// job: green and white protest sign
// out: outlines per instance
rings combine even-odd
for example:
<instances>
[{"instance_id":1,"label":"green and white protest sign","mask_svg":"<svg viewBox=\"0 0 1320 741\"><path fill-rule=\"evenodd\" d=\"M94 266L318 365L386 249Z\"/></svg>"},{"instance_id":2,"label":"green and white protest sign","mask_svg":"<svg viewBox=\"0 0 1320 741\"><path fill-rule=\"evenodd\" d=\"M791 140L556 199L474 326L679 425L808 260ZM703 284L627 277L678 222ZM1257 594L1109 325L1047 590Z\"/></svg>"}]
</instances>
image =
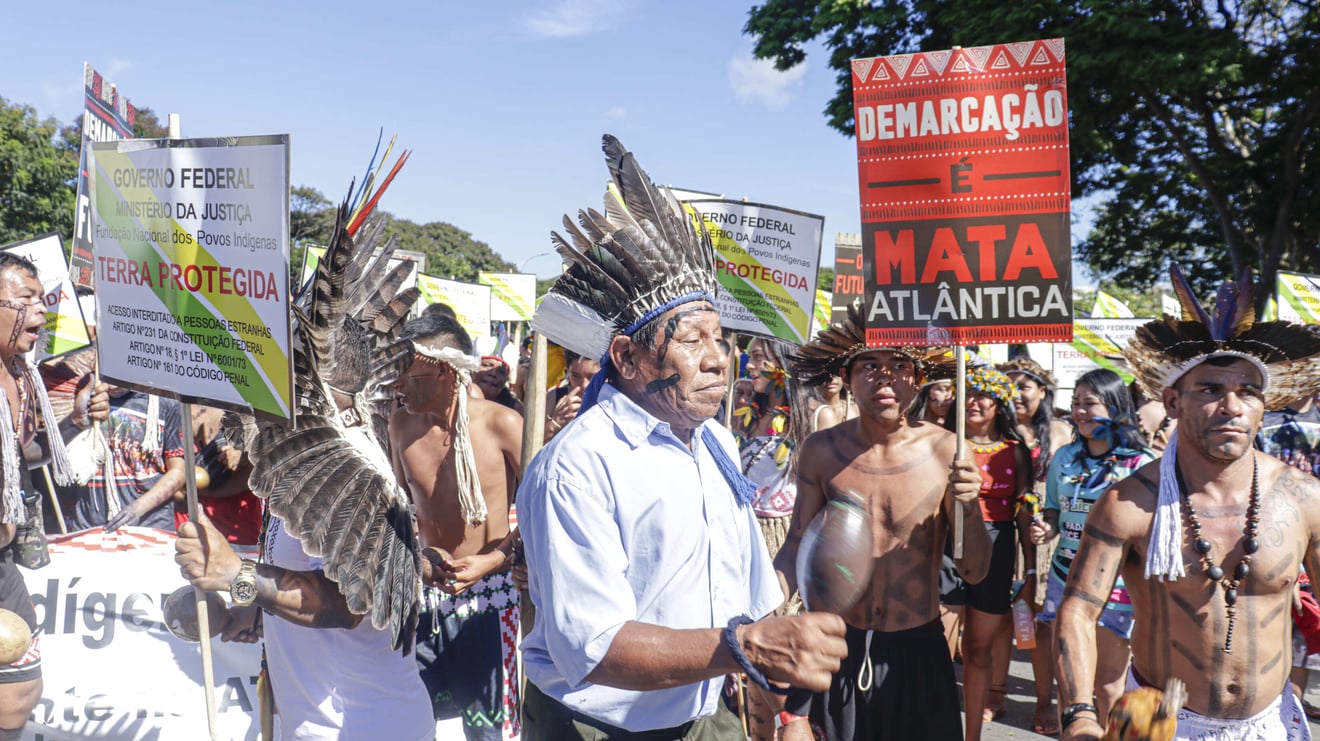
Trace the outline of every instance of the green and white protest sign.
<instances>
[{"instance_id":1,"label":"green and white protest sign","mask_svg":"<svg viewBox=\"0 0 1320 741\"><path fill-rule=\"evenodd\" d=\"M52 233L6 246L2 250L23 256L36 265L45 292L46 322L41 343L34 349L36 363L90 346L89 332L76 295L61 237Z\"/></svg>"},{"instance_id":2,"label":"green and white protest sign","mask_svg":"<svg viewBox=\"0 0 1320 741\"><path fill-rule=\"evenodd\" d=\"M328 248L320 245L308 245L305 250L305 257L298 285L304 288L308 286ZM387 271L392 271L400 264L406 262L411 265L411 269L400 286L400 290L406 289L416 285L421 263L411 256L419 253L410 253L401 257L397 249L395 255L387 262Z\"/></svg>"},{"instance_id":3,"label":"green and white protest sign","mask_svg":"<svg viewBox=\"0 0 1320 741\"><path fill-rule=\"evenodd\" d=\"M694 200L686 202L704 222L715 246L717 279L723 289L717 301L723 327L737 332L780 339L800 344L809 339L814 304L824 221L823 217L768 205L727 200Z\"/></svg>"},{"instance_id":4,"label":"green and white protest sign","mask_svg":"<svg viewBox=\"0 0 1320 741\"><path fill-rule=\"evenodd\" d=\"M532 274L479 272L477 283L491 287L491 296L490 319L494 321L530 321L535 309L536 287L536 276Z\"/></svg>"},{"instance_id":5,"label":"green and white protest sign","mask_svg":"<svg viewBox=\"0 0 1320 741\"><path fill-rule=\"evenodd\" d=\"M1073 343L1054 343L1053 372L1060 388L1073 388L1077 377L1097 368L1106 368L1119 374L1126 383L1134 379L1121 358L1121 353L1140 326L1149 322L1150 318L1075 318L1074 322Z\"/></svg>"},{"instance_id":6,"label":"green and white protest sign","mask_svg":"<svg viewBox=\"0 0 1320 741\"><path fill-rule=\"evenodd\" d=\"M491 287L440 278L419 273L417 283L420 294L419 303L425 306L440 303L448 305L454 312L458 322L469 334L475 343L481 342L491 335Z\"/></svg>"},{"instance_id":7,"label":"green and white protest sign","mask_svg":"<svg viewBox=\"0 0 1320 741\"><path fill-rule=\"evenodd\" d=\"M91 182L99 352L102 375L120 385L175 393L184 399L286 420L291 414L293 378L288 287L289 261L289 142L287 134L216 139L135 140L93 144Z\"/></svg>"},{"instance_id":8,"label":"green and white protest sign","mask_svg":"<svg viewBox=\"0 0 1320 741\"><path fill-rule=\"evenodd\" d=\"M1320 324L1320 275L1316 275L1279 271L1277 275L1277 308L1279 320L1308 324Z\"/></svg>"},{"instance_id":9,"label":"green and white protest sign","mask_svg":"<svg viewBox=\"0 0 1320 741\"><path fill-rule=\"evenodd\" d=\"M809 337L814 338L817 333L829 326L832 312L833 296L832 292L817 289Z\"/></svg>"}]
</instances>

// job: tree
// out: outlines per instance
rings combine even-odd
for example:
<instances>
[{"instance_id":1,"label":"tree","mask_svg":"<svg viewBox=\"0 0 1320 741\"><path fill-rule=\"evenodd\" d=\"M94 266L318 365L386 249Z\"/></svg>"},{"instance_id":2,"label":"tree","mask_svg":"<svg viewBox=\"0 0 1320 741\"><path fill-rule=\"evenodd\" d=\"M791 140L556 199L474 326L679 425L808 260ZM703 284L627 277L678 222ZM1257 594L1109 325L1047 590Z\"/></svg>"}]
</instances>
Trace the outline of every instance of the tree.
<instances>
[{"instance_id":1,"label":"tree","mask_svg":"<svg viewBox=\"0 0 1320 741\"><path fill-rule=\"evenodd\" d=\"M387 212L378 211L386 220L386 236L397 236L399 249L415 251L426 255L427 274L468 282L476 282L478 272L511 272L515 265L505 260L485 243L473 239L470 233L446 222L432 222L420 225L408 220L397 218ZM336 206L319 191L308 186L298 186L292 189L290 210L291 238L323 246L329 243L334 227Z\"/></svg>"},{"instance_id":2,"label":"tree","mask_svg":"<svg viewBox=\"0 0 1320 741\"><path fill-rule=\"evenodd\" d=\"M292 187L290 197L290 239L295 242L308 241L323 245L327 245L334 227L335 213L331 201L315 188L303 185Z\"/></svg>"},{"instance_id":3,"label":"tree","mask_svg":"<svg viewBox=\"0 0 1320 741\"><path fill-rule=\"evenodd\" d=\"M818 273L817 290L829 291L833 291L835 272L834 268L826 267L821 267Z\"/></svg>"},{"instance_id":4,"label":"tree","mask_svg":"<svg viewBox=\"0 0 1320 741\"><path fill-rule=\"evenodd\" d=\"M908 0L770 0L751 9L745 31L756 39L754 53L784 71L805 60L804 44L820 37L830 51L829 66L837 72L838 89L824 112L831 127L852 135L851 59L1049 37L1066 37L1074 197L1101 196L1094 230L1075 251L1096 272L1134 288L1147 288L1167 274L1168 263L1178 263L1202 295L1231 273L1253 266L1259 273L1258 309L1262 309L1280 267L1311 273L1320 268L1320 174L1315 131L1320 102L1319 8L1311 0L1244 0L1214 3L1191 0L1031 0L1027 2Z\"/></svg>"},{"instance_id":5,"label":"tree","mask_svg":"<svg viewBox=\"0 0 1320 741\"><path fill-rule=\"evenodd\" d=\"M0 245L54 231L68 238L72 235L74 210L74 187L78 166L76 153L56 148L56 139L60 132L58 122L53 118L38 120L35 109L27 105L10 104L0 96Z\"/></svg>"}]
</instances>

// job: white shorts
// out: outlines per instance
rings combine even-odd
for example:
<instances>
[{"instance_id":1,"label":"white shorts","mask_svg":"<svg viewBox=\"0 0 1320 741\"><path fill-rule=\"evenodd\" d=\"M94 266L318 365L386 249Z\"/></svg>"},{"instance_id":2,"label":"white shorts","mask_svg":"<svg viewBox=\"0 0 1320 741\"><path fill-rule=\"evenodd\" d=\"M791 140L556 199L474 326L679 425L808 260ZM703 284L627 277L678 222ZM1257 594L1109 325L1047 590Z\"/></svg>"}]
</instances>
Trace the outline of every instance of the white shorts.
<instances>
[{"instance_id":1,"label":"white shorts","mask_svg":"<svg viewBox=\"0 0 1320 741\"><path fill-rule=\"evenodd\" d=\"M1311 741L1310 729L1299 699L1294 695L1289 684L1285 684L1283 692L1273 703L1252 717L1239 719L1211 718L1183 708L1179 713L1175 741ZM1126 689L1131 690L1141 686L1129 667Z\"/></svg>"}]
</instances>

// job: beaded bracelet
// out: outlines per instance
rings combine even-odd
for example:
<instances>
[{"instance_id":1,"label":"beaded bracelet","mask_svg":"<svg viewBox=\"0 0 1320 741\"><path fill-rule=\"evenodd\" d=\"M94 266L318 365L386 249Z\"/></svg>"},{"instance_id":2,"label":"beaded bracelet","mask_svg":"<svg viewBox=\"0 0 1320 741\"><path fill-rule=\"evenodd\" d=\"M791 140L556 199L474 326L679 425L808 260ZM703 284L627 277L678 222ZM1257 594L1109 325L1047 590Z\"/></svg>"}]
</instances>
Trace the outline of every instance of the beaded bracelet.
<instances>
[{"instance_id":1,"label":"beaded bracelet","mask_svg":"<svg viewBox=\"0 0 1320 741\"><path fill-rule=\"evenodd\" d=\"M1066 729L1077 719L1077 715L1082 712L1089 712L1097 716L1096 720L1099 721L1098 711L1095 705L1088 703L1077 703L1066 706L1061 713L1061 728Z\"/></svg>"},{"instance_id":2,"label":"beaded bracelet","mask_svg":"<svg viewBox=\"0 0 1320 741\"><path fill-rule=\"evenodd\" d=\"M790 693L790 688L783 688L772 685L762 673L754 667L742 649L737 636L736 630L738 626L750 624L754 622L751 618L745 615L739 615L731 618L723 632L723 642L750 681L763 689L778 695L786 695Z\"/></svg>"}]
</instances>

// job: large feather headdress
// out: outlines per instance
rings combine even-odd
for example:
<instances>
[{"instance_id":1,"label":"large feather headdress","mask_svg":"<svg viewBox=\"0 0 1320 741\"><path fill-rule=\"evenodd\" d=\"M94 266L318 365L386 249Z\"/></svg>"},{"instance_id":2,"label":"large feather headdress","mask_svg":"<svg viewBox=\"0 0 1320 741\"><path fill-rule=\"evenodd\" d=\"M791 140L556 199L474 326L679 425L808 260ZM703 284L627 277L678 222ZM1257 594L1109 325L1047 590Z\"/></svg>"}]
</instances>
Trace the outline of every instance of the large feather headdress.
<instances>
[{"instance_id":1,"label":"large feather headdress","mask_svg":"<svg viewBox=\"0 0 1320 741\"><path fill-rule=\"evenodd\" d=\"M868 351L889 350L907 355L918 364L919 374L925 379L946 380L954 378L953 358L948 347L940 346L916 347L868 347L865 339L866 331L862 298L856 298L849 306L844 321L832 324L820 330L812 341L802 345L790 359L796 377L809 387L823 384L836 375L856 356Z\"/></svg>"},{"instance_id":2,"label":"large feather headdress","mask_svg":"<svg viewBox=\"0 0 1320 741\"><path fill-rule=\"evenodd\" d=\"M551 340L586 357L603 359L614 336L631 333L650 319L687 300L713 299L717 288L713 246L704 226L698 228L667 188L657 188L629 151L612 135L603 136L603 149L612 180L605 199L604 214L590 208L579 212L577 225L567 214L562 220L567 237L552 231L552 241L566 266L564 273L549 290L532 320L532 327Z\"/></svg>"},{"instance_id":3,"label":"large feather headdress","mask_svg":"<svg viewBox=\"0 0 1320 741\"><path fill-rule=\"evenodd\" d=\"M253 464L249 485L309 555L322 559L324 576L336 582L351 612L368 616L373 627L391 631L395 648L410 651L417 623L421 565L408 494L402 490L391 468L384 442L386 424L394 405L393 384L413 361L412 342L398 339L403 320L417 297L417 288L401 289L410 266L388 267L397 240L383 240L384 219L367 218L375 201L372 197L363 209L354 209L347 200L339 209L333 238L310 286L295 303L294 351L296 429L242 415L227 417L231 440L240 440Z\"/></svg>"},{"instance_id":4,"label":"large feather headdress","mask_svg":"<svg viewBox=\"0 0 1320 741\"><path fill-rule=\"evenodd\" d=\"M1189 285L1177 267L1171 267L1171 282L1182 308L1181 316L1168 316L1141 326L1124 351L1124 355L1138 382L1149 397L1160 399L1161 392L1198 364L1212 357L1229 356L1242 358L1258 368L1265 386L1266 409L1278 408L1305 394L1312 393L1320 383L1320 331L1315 327L1284 322L1257 322L1254 307L1252 271L1248 268L1237 282L1227 281L1218 290L1211 315L1198 303Z\"/></svg>"}]
</instances>

